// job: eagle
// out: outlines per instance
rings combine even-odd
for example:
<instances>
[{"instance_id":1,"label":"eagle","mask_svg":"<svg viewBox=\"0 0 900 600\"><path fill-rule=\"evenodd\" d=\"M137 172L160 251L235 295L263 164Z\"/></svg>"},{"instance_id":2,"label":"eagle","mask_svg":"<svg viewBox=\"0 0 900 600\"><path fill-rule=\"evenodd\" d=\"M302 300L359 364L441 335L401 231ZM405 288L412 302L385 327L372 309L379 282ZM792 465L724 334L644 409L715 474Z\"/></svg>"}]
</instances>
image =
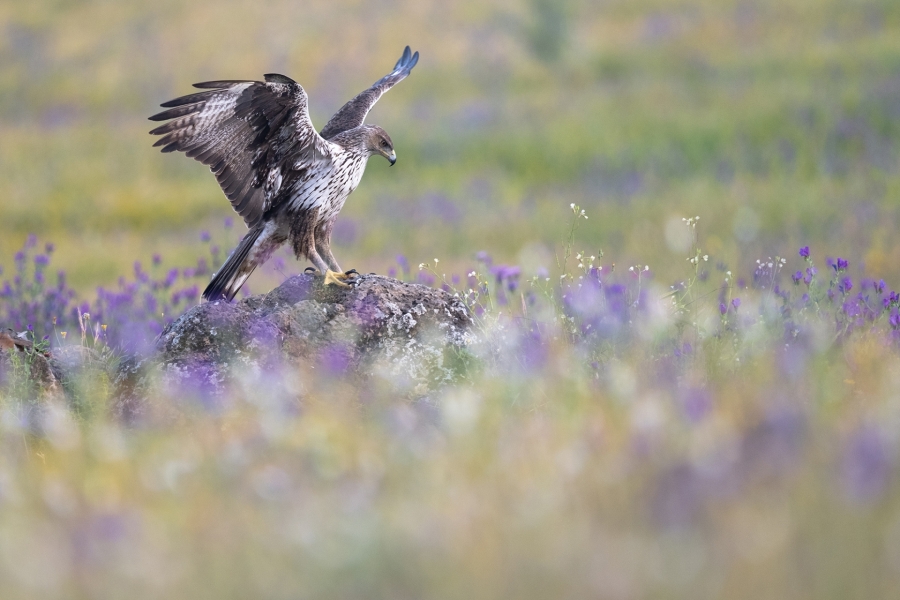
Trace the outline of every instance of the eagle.
<instances>
[{"instance_id":1,"label":"eagle","mask_svg":"<svg viewBox=\"0 0 900 600\"><path fill-rule=\"evenodd\" d=\"M299 83L281 74L265 74L264 81L226 80L193 84L203 90L161 104L166 110L150 117L151 121L168 121L149 133L161 136L154 145L164 152L180 151L209 167L236 212L245 220L248 231L202 293L205 300L232 300L255 268L266 261L278 247L289 241L297 259L307 258L324 278L325 285L348 286L356 271L342 271L330 249L330 240L335 220L349 195L359 184L370 156L381 155L393 165L397 160L392 139L381 127L363 124L368 112L385 92L408 76L420 57L407 46L391 72L349 101L337 112L317 134L309 115L307 94Z\"/></svg>"}]
</instances>

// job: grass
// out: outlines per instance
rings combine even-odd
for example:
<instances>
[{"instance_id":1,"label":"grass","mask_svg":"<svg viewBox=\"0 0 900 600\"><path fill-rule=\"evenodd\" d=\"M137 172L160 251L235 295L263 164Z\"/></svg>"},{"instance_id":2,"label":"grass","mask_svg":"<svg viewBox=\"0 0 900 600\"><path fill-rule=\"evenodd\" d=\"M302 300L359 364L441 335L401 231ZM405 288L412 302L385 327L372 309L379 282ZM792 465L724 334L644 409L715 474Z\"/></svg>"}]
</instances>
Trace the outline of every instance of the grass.
<instances>
[{"instance_id":1,"label":"grass","mask_svg":"<svg viewBox=\"0 0 900 600\"><path fill-rule=\"evenodd\" d=\"M899 568L896 309L878 303L900 284L900 245L896 235L900 189L900 5L886 1L723 2L710 0L429 2L185 3L7 3L0 12L0 263L8 280L18 273L14 257L31 232L56 245L46 279L62 269L82 302L93 302L99 287L136 286L121 299L89 307L115 332L118 323L140 322L144 336L186 307L169 299L180 286L204 285L207 276L183 273L214 245L229 248L243 230L222 227L231 210L205 167L152 149L147 116L198 81L282 72L300 81L310 94L314 122L321 125L342 102L384 73L407 42L423 56L411 77L383 98L368 119L390 132L400 159L394 169L375 160L340 216L334 250L343 265L386 274L402 254L413 266L424 263L474 302L482 338L455 384L414 399L392 381L375 378L365 390L297 368L267 383L244 382L210 411L186 392L153 397L154 417L138 428L117 421L110 391L115 354L105 356L66 403L42 400L14 385L19 364L0 392L0 597L403 597L799 598L892 597ZM249 286L258 293L305 267L289 258L254 275ZM790 275L809 266L796 252L807 244L819 273L809 290ZM598 273L575 265L593 255L602 269L600 293L577 291ZM520 266L515 292L490 266ZM26 294L0 296L0 315L11 315ZM775 256L788 260L778 274L754 272ZM571 203L586 211L569 243ZM848 259L848 272L829 268L826 257ZM133 278L136 259L150 274L143 284ZM70 301L60 318L74 338ZM176 284L162 285L172 267L180 267ZM651 267L640 282L628 267ZM698 215L695 230L681 220Z\"/></svg>"}]
</instances>

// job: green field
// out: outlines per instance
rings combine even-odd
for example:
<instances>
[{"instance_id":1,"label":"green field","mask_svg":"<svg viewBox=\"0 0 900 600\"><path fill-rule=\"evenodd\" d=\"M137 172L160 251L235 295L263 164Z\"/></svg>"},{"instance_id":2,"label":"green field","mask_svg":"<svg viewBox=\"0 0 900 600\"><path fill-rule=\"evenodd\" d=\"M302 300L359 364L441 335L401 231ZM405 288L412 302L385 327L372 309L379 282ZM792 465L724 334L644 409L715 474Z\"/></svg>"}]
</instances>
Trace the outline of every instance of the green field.
<instances>
[{"instance_id":1,"label":"green field","mask_svg":"<svg viewBox=\"0 0 900 600\"><path fill-rule=\"evenodd\" d=\"M521 289L548 296L527 314L498 303L478 318L484 341L456 383L420 398L382 379L363 389L301 369L264 391L235 389L220 412L208 414L178 394L154 399L172 410L144 427L128 427L109 415L110 379L87 379L69 404L50 406L44 432L29 430L20 417L36 400L0 384L0 598L23 598L654 598L894 598L900 578L900 323L896 303L867 320L851 315L852 294L825 257L848 259L854 293L877 295L867 277L900 288L900 2L885 0L709 0L219 1L11 0L0 8L0 280L13 274L15 254L31 233L56 246L52 262L86 300L160 254L160 270L193 265L209 252L202 231L224 248L234 245L244 226L224 227L232 209L205 166L153 148L148 117L195 82L285 73L309 93L313 122L320 128L341 104L389 71L407 43L422 56L410 77L386 94L367 118L390 133L399 159L395 167L375 159L339 217L332 249L344 267L387 274L400 255L450 278L479 268L478 252L522 269ZM633 318L600 342L567 322L558 276L575 272L579 251L627 282ZM780 305L779 292L751 281L758 262L787 257L780 284L796 294ZM808 245L819 274L801 307L789 275L808 266L797 253ZM283 269L263 268L248 281L255 294L308 266L289 257ZM548 325L535 364L521 355L528 320ZM650 267L642 288L627 276L631 265ZM573 204L586 211L572 238ZM699 216L695 241L682 219Z\"/></svg>"},{"instance_id":2,"label":"green field","mask_svg":"<svg viewBox=\"0 0 900 600\"><path fill-rule=\"evenodd\" d=\"M112 283L136 261L160 252L168 264L189 263L201 250L197 233L205 229L219 235L230 207L206 168L179 155L161 155L152 148L149 117L161 102L190 91L192 82L221 78L258 78L265 72L284 71L309 91L314 122L320 126L343 102L386 72L407 42L422 53L414 74L378 103L368 121L382 125L394 138L400 160L394 170L375 160L342 214L336 254L361 270L384 272L399 253L415 264L438 256L461 274L479 249L530 269L547 262L566 230L560 211L575 201L593 218L579 233L579 242L624 264L648 263L665 279L675 279L683 259L664 242L668 221L701 214L707 249L736 269L773 253L788 254L804 243L864 265L872 276L900 278L900 246L896 239L900 121L900 7L891 2L656 2L532 2L456 3L452 9L429 3L355 4L266 2L187 3L8 3L0 11L4 31L0 51L0 261L7 266L29 232L58 245L58 262L81 290Z\"/></svg>"}]
</instances>

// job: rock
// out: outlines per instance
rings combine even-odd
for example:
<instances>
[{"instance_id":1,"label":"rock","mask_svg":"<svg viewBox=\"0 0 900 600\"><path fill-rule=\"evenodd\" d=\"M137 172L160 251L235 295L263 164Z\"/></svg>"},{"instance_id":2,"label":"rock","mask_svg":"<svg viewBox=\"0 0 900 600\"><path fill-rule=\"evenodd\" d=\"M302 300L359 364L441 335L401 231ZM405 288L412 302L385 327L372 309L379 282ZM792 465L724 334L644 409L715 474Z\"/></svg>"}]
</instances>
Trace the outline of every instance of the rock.
<instances>
[{"instance_id":1,"label":"rock","mask_svg":"<svg viewBox=\"0 0 900 600\"><path fill-rule=\"evenodd\" d=\"M43 399L59 396L61 392L60 379L62 374L55 369L50 359L39 352L32 351L31 349L14 348L0 350L0 380L4 385L10 383L32 389L28 390L38 398ZM24 387L21 391L25 391Z\"/></svg>"},{"instance_id":2,"label":"rock","mask_svg":"<svg viewBox=\"0 0 900 600\"><path fill-rule=\"evenodd\" d=\"M33 351L31 345L0 351L0 370L6 375L1 379L9 379L11 375L15 376L15 365L19 363L18 375L21 380L19 383L32 388L35 396L39 399L56 398L72 401L74 397L71 391L77 379L87 373L90 377L107 364L95 350L81 345L72 345L53 348L52 352Z\"/></svg>"},{"instance_id":3,"label":"rock","mask_svg":"<svg viewBox=\"0 0 900 600\"><path fill-rule=\"evenodd\" d=\"M59 380L64 381L70 380L97 365L104 365L105 361L97 350L78 344L73 344L54 348L49 358L50 367Z\"/></svg>"},{"instance_id":4,"label":"rock","mask_svg":"<svg viewBox=\"0 0 900 600\"><path fill-rule=\"evenodd\" d=\"M304 365L341 377L359 379L378 375L424 389L454 380L454 360L473 340L471 332L472 320L468 309L460 299L444 291L376 275L362 275L353 287L322 286L322 279L305 274L292 277L268 294L251 297L236 303L220 301L196 305L167 327L160 336L153 361L160 366L166 380L179 384L188 383L216 391L236 376L252 376L278 369ZM134 375L142 370L134 362L124 365ZM128 376L122 376L122 385L127 386Z\"/></svg>"},{"instance_id":5,"label":"rock","mask_svg":"<svg viewBox=\"0 0 900 600\"><path fill-rule=\"evenodd\" d=\"M103 404L96 401L103 396L106 389L110 354L77 344L55 347L51 351L35 349L33 344L9 349L0 349L0 394L16 401L7 403L6 408L16 424L22 431L40 438L48 438L55 444L78 434L73 419L73 415L86 416Z\"/></svg>"}]
</instances>

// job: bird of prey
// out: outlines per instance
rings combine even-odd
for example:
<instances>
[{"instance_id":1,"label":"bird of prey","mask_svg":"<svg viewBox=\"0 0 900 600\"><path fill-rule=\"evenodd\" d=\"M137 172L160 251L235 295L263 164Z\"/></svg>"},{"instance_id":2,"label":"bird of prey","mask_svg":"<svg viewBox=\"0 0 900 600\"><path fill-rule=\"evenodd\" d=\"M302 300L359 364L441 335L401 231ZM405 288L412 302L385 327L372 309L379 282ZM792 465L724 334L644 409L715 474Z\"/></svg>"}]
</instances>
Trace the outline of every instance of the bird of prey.
<instances>
[{"instance_id":1,"label":"bird of prey","mask_svg":"<svg viewBox=\"0 0 900 600\"><path fill-rule=\"evenodd\" d=\"M364 124L364 118L383 93L407 77L418 60L418 52L412 53L408 45L392 71L345 104L317 134L309 116L307 95L299 83L281 74L266 74L263 81L232 80L197 83L194 87L206 90L162 103L167 110L149 118L154 121L169 121L149 133L162 136L153 146L162 146L162 152L180 151L210 167L235 211L242 216L249 230L203 292L205 300L232 299L255 268L266 261L276 249L289 240L298 259L306 257L325 278L325 283L345 286L356 270L342 272L330 249L330 238L335 220L349 194L359 185L369 156L382 155L393 165L397 161L392 140L381 127Z\"/></svg>"}]
</instances>

